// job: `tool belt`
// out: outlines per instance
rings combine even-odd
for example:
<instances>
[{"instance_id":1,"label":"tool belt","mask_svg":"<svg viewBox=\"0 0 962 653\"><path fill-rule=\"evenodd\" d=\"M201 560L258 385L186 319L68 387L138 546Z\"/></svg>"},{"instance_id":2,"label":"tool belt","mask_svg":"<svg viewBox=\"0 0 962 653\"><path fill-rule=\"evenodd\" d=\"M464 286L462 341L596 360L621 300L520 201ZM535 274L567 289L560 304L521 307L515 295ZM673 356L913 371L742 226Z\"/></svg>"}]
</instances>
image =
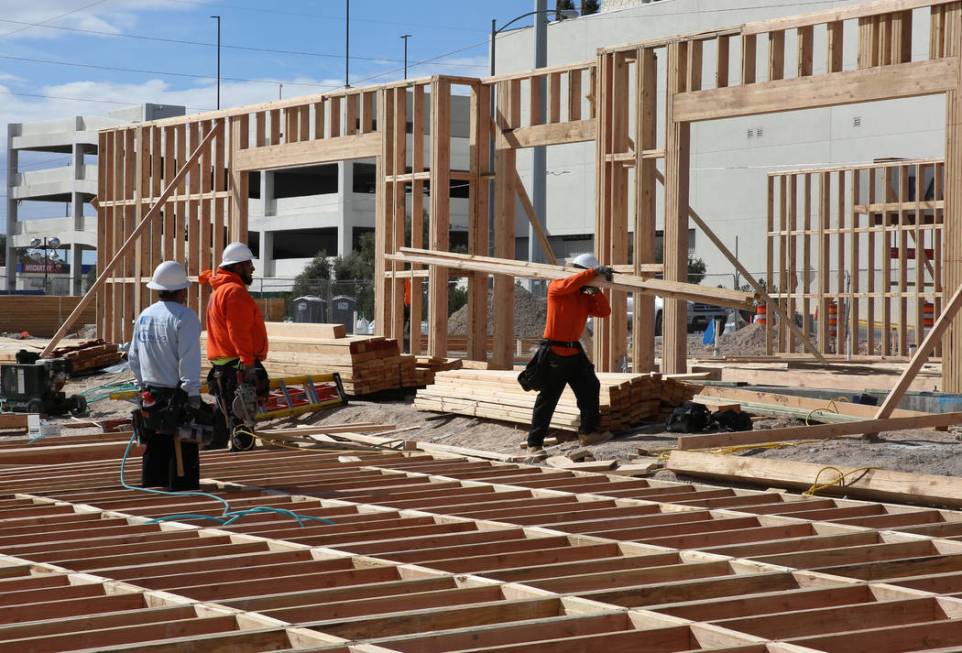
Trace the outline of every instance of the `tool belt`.
<instances>
[{"instance_id":1,"label":"tool belt","mask_svg":"<svg viewBox=\"0 0 962 653\"><path fill-rule=\"evenodd\" d=\"M580 341L577 340L573 341L563 341L548 339L543 339L540 344L543 346L553 347L551 346L582 349L582 345Z\"/></svg>"},{"instance_id":2,"label":"tool belt","mask_svg":"<svg viewBox=\"0 0 962 653\"><path fill-rule=\"evenodd\" d=\"M147 386L138 394L138 408L132 412L132 418L134 429L142 443L154 435L176 435L179 426L184 420L184 411L188 404L188 395L179 388L166 388L154 386Z\"/></svg>"}]
</instances>

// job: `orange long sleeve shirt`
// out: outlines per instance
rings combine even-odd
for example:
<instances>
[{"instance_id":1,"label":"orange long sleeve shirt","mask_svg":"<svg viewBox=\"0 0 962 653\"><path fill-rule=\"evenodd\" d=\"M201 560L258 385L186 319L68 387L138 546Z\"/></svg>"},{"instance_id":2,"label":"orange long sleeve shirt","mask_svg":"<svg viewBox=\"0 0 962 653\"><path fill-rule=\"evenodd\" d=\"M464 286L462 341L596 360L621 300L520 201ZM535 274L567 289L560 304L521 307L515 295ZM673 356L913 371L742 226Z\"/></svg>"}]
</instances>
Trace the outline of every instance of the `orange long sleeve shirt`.
<instances>
[{"instance_id":1,"label":"orange long sleeve shirt","mask_svg":"<svg viewBox=\"0 0 962 653\"><path fill-rule=\"evenodd\" d=\"M593 269L584 271L566 278L552 281L548 286L547 313L544 339L564 341L578 341L583 332L589 316L604 318L610 316L611 310L608 300L603 293L587 294L581 292L582 288L590 283L595 277ZM554 346L550 350L560 356L572 356L580 353L578 348Z\"/></svg>"},{"instance_id":2,"label":"orange long sleeve shirt","mask_svg":"<svg viewBox=\"0 0 962 653\"><path fill-rule=\"evenodd\" d=\"M214 288L207 307L207 329L208 333L207 350L209 360L238 357L245 366L253 365L255 359L265 360L268 353L268 343L265 323L261 311L251 296L242 280L235 274L223 269L218 269L214 272L204 271L200 277L200 283L208 283Z\"/></svg>"}]
</instances>

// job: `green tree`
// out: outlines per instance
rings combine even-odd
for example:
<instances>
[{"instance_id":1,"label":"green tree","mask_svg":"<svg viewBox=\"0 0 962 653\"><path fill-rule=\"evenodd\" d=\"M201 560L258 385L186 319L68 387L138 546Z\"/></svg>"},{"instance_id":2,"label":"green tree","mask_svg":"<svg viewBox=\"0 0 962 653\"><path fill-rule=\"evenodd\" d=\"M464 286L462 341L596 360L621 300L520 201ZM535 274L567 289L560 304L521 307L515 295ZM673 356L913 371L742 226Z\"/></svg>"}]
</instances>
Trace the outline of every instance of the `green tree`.
<instances>
[{"instance_id":1,"label":"green tree","mask_svg":"<svg viewBox=\"0 0 962 653\"><path fill-rule=\"evenodd\" d=\"M322 250L318 253L299 275L295 279L292 291L292 299L306 295L315 295L319 293L324 281L330 280L331 276L331 267L326 252Z\"/></svg>"},{"instance_id":2,"label":"green tree","mask_svg":"<svg viewBox=\"0 0 962 653\"><path fill-rule=\"evenodd\" d=\"M572 10L576 9L573 0L557 0L556 5L556 15L555 19L558 21L565 20L566 18L561 12L564 10Z\"/></svg>"},{"instance_id":3,"label":"green tree","mask_svg":"<svg viewBox=\"0 0 962 653\"><path fill-rule=\"evenodd\" d=\"M585 16L597 13L600 11L600 2L597 0L582 0L581 2L580 15Z\"/></svg>"},{"instance_id":4,"label":"green tree","mask_svg":"<svg viewBox=\"0 0 962 653\"><path fill-rule=\"evenodd\" d=\"M688 257L688 282L691 283L697 284L701 283L705 276L706 270L706 265L702 258L694 258Z\"/></svg>"}]
</instances>

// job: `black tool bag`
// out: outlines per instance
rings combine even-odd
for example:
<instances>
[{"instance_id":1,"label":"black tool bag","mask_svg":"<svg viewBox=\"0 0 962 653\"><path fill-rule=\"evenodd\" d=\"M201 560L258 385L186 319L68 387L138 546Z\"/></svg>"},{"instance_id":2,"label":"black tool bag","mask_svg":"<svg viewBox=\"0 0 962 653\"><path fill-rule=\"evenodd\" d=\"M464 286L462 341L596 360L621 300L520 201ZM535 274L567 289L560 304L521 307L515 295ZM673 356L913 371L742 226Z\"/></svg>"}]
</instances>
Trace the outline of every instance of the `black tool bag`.
<instances>
[{"instance_id":1,"label":"black tool bag","mask_svg":"<svg viewBox=\"0 0 962 653\"><path fill-rule=\"evenodd\" d=\"M686 401L683 405L674 409L667 422L666 431L674 433L697 433L702 431L708 426L710 419L710 413L704 405L690 401Z\"/></svg>"},{"instance_id":2,"label":"black tool bag","mask_svg":"<svg viewBox=\"0 0 962 653\"><path fill-rule=\"evenodd\" d=\"M180 388L174 389L151 387L140 392L139 408L134 411L133 423L140 439L145 440L154 434L173 435L184 420L184 413L188 405L188 395Z\"/></svg>"},{"instance_id":3,"label":"black tool bag","mask_svg":"<svg viewBox=\"0 0 962 653\"><path fill-rule=\"evenodd\" d=\"M717 426L718 430L724 432L729 432L748 431L753 430L753 424L751 418L748 414L742 412L731 410L721 410L712 414L711 419L712 424Z\"/></svg>"},{"instance_id":4,"label":"black tool bag","mask_svg":"<svg viewBox=\"0 0 962 653\"><path fill-rule=\"evenodd\" d=\"M560 341L547 339L541 341L532 358L518 377L518 382L525 391L540 391L544 385L544 381L549 370L548 359L551 354L550 347L555 346L582 349L580 341Z\"/></svg>"}]
</instances>

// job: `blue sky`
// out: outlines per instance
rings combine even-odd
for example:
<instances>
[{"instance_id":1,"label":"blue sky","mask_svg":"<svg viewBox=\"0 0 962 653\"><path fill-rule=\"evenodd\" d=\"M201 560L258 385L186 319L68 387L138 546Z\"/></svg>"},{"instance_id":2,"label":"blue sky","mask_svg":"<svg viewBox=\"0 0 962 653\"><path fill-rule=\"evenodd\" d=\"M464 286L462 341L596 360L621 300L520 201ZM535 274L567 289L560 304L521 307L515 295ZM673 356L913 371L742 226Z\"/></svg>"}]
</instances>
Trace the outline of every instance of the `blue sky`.
<instances>
[{"instance_id":1,"label":"blue sky","mask_svg":"<svg viewBox=\"0 0 962 653\"><path fill-rule=\"evenodd\" d=\"M344 84L344 0L299 0L268 2L241 0L0 0L0 127L5 141L7 122L55 119L81 114L102 114L116 108L145 101L186 105L190 112L215 108L216 26L211 14L222 16L222 107L277 99L281 82L283 98L313 94ZM403 34L409 34L410 77L439 73L478 76L487 75L487 37L492 17L502 22L533 9L534 0L407 0L351 0L351 50L350 75L352 85L372 84L402 78ZM53 155L23 158L20 165L38 169L52 164ZM0 157L0 175L6 176L6 160ZM5 202L0 202L0 219L5 218Z\"/></svg>"}]
</instances>

